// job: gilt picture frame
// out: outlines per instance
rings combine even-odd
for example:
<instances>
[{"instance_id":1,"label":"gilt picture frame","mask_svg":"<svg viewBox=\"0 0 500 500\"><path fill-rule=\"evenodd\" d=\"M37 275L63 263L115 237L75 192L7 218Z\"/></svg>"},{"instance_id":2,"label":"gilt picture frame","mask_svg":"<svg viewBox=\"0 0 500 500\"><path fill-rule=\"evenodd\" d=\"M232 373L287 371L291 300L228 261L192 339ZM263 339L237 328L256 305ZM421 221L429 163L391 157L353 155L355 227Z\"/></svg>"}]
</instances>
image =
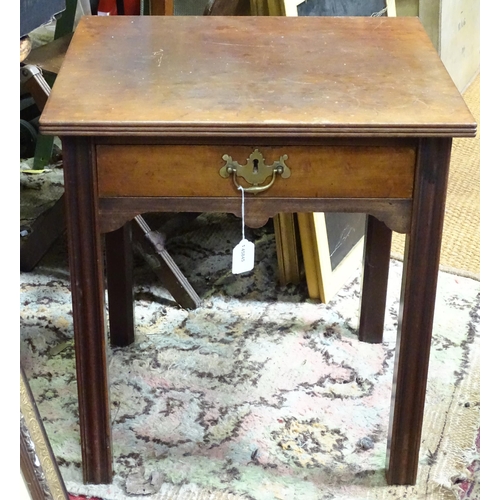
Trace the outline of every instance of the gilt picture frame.
<instances>
[{"instance_id":1,"label":"gilt picture frame","mask_svg":"<svg viewBox=\"0 0 500 500\"><path fill-rule=\"evenodd\" d=\"M20 458L21 474L27 489L32 500L68 500L69 497L48 439L30 387L22 366L20 372Z\"/></svg>"},{"instance_id":2,"label":"gilt picture frame","mask_svg":"<svg viewBox=\"0 0 500 500\"><path fill-rule=\"evenodd\" d=\"M364 249L364 232L366 224L366 214L328 214L316 212L314 213L301 213L297 214L305 274L309 297L313 299L319 299L323 303L329 303L346 282L353 278L362 265ZM342 215L349 216L347 220L341 220ZM335 232L340 227L342 233ZM333 216L333 220L329 220L328 216Z\"/></svg>"}]
</instances>

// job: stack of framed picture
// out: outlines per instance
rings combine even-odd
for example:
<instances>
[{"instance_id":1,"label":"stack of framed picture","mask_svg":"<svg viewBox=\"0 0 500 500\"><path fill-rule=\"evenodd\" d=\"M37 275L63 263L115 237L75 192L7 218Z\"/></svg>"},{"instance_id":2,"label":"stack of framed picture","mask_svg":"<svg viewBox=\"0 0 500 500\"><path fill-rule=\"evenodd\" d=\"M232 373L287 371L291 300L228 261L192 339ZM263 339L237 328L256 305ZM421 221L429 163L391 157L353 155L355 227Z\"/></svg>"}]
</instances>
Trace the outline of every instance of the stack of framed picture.
<instances>
[{"instance_id":1,"label":"stack of framed picture","mask_svg":"<svg viewBox=\"0 0 500 500\"><path fill-rule=\"evenodd\" d=\"M336 213L299 213L297 214L279 214L274 217L279 280L282 285L289 283L298 283L305 277L310 298L319 299L324 303L329 302L346 282L353 277L360 267L363 257L366 214Z\"/></svg>"},{"instance_id":2,"label":"stack of framed picture","mask_svg":"<svg viewBox=\"0 0 500 500\"><path fill-rule=\"evenodd\" d=\"M364 238L366 222L366 214L338 213L299 213L297 216L306 281L310 298L320 299L324 303L328 303L348 280L353 277L360 267L363 257Z\"/></svg>"},{"instance_id":3,"label":"stack of framed picture","mask_svg":"<svg viewBox=\"0 0 500 500\"><path fill-rule=\"evenodd\" d=\"M329 302L346 282L359 271L363 258L366 215L349 213L301 213L297 214L279 214L274 219L278 259L279 277L281 283L297 283L303 278L301 262L303 262L303 268L310 298L319 299L324 303ZM283 2L285 14L289 16L395 16L395 0L275 0L279 3Z\"/></svg>"}]
</instances>

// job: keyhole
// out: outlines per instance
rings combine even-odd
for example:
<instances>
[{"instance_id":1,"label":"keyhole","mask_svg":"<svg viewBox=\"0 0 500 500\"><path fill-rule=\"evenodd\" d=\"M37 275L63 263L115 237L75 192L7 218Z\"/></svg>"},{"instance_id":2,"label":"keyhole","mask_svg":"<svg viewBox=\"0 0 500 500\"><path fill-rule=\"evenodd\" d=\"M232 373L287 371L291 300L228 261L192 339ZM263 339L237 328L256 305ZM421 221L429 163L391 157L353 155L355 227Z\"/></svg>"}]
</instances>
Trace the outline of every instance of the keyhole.
<instances>
[{"instance_id":1,"label":"keyhole","mask_svg":"<svg viewBox=\"0 0 500 500\"><path fill-rule=\"evenodd\" d=\"M253 159L253 174L257 174L258 172L258 159Z\"/></svg>"}]
</instances>

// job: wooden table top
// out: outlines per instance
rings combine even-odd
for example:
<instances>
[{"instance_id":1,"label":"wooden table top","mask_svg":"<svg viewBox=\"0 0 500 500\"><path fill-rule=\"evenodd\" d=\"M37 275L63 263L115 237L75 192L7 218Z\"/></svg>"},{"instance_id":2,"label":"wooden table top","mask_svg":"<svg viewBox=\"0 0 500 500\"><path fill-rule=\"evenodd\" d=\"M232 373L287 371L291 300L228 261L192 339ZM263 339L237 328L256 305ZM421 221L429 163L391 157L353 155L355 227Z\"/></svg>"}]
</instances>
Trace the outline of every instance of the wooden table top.
<instances>
[{"instance_id":1,"label":"wooden table top","mask_svg":"<svg viewBox=\"0 0 500 500\"><path fill-rule=\"evenodd\" d=\"M42 133L56 135L269 136L297 137L306 136L446 136L475 136L475 121L435 51L418 18L356 17L274 17L86 16L80 21L40 121Z\"/></svg>"}]
</instances>

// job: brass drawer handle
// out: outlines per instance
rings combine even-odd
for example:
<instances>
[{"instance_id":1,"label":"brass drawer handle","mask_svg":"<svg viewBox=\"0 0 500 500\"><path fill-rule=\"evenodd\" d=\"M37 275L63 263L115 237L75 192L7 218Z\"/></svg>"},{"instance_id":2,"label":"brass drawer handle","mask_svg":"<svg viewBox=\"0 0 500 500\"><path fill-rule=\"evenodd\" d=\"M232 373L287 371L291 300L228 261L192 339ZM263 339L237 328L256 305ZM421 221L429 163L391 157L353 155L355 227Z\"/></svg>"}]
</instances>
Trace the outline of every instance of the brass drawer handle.
<instances>
[{"instance_id":1,"label":"brass drawer handle","mask_svg":"<svg viewBox=\"0 0 500 500\"><path fill-rule=\"evenodd\" d=\"M274 183L277 174L284 178L290 177L291 172L285 162L288 158L287 154L282 156L271 165L265 165L265 159L258 149L255 149L248 158L246 165L241 165L237 162L233 160L231 156L224 154L221 158L227 162L219 171L220 175L224 178L228 177L232 174L234 183L237 188L243 190L248 193L256 193L264 191L270 188ZM238 182L237 177L243 177L247 183L253 186L244 188ZM264 185L260 185L270 176L272 176L271 181Z\"/></svg>"}]
</instances>

